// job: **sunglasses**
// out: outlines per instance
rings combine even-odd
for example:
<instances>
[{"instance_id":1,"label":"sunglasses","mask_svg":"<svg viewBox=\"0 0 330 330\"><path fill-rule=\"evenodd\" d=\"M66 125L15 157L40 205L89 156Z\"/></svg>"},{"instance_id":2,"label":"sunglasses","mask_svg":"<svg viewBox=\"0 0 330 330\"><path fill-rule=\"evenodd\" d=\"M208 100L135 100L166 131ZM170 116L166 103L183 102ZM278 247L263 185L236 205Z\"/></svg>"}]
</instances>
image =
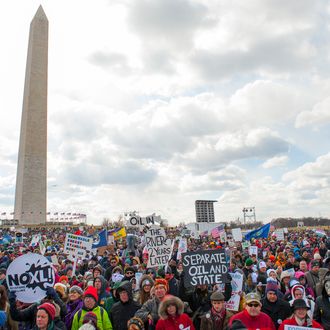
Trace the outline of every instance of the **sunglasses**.
<instances>
[{"instance_id":1,"label":"sunglasses","mask_svg":"<svg viewBox=\"0 0 330 330\"><path fill-rule=\"evenodd\" d=\"M250 307L255 307L256 308L260 306L258 303L248 303L247 305Z\"/></svg>"},{"instance_id":2,"label":"sunglasses","mask_svg":"<svg viewBox=\"0 0 330 330\"><path fill-rule=\"evenodd\" d=\"M134 275L134 272L131 272L129 271L124 274L130 275Z\"/></svg>"}]
</instances>

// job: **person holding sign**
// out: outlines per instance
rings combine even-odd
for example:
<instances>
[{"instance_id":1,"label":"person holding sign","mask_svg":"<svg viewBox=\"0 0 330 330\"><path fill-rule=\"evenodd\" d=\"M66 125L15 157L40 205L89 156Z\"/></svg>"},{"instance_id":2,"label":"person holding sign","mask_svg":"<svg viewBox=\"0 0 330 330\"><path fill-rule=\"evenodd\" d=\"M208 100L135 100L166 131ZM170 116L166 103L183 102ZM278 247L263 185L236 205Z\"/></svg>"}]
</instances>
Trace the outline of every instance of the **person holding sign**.
<instances>
[{"instance_id":1,"label":"person holding sign","mask_svg":"<svg viewBox=\"0 0 330 330\"><path fill-rule=\"evenodd\" d=\"M310 319L307 314L309 308L306 303L305 300L301 299L296 299L293 303L293 312L294 310L292 317L283 321L279 328L279 330L285 330L285 326L287 325L303 327L308 327L316 329L324 329L319 323L315 321Z\"/></svg>"},{"instance_id":2,"label":"person holding sign","mask_svg":"<svg viewBox=\"0 0 330 330\"><path fill-rule=\"evenodd\" d=\"M162 301L159 307L159 313L160 319L156 325L156 330L195 330L194 326L191 320L188 315L184 313L184 305L181 299L171 295L167 295Z\"/></svg>"}]
</instances>

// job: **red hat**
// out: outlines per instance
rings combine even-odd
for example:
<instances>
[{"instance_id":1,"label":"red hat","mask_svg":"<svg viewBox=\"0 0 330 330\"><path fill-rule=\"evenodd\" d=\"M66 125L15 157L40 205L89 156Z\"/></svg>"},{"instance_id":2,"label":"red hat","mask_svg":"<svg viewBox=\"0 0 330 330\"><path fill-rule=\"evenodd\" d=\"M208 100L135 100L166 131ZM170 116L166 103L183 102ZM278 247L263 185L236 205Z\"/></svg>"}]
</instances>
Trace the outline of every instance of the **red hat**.
<instances>
[{"instance_id":1,"label":"red hat","mask_svg":"<svg viewBox=\"0 0 330 330\"><path fill-rule=\"evenodd\" d=\"M268 259L272 261L276 260L275 259L275 256L273 255L269 255Z\"/></svg>"},{"instance_id":2,"label":"red hat","mask_svg":"<svg viewBox=\"0 0 330 330\"><path fill-rule=\"evenodd\" d=\"M83 297L85 297L90 296L94 298L96 302L98 301L98 297L97 290L95 287L91 286L89 286L85 291L83 295Z\"/></svg>"},{"instance_id":3,"label":"red hat","mask_svg":"<svg viewBox=\"0 0 330 330\"><path fill-rule=\"evenodd\" d=\"M46 302L42 304L37 307L39 311L39 309L44 309L47 313L52 321L53 320L54 320L56 312L55 306L53 304Z\"/></svg>"},{"instance_id":4,"label":"red hat","mask_svg":"<svg viewBox=\"0 0 330 330\"><path fill-rule=\"evenodd\" d=\"M161 278L159 278L155 280L154 284L154 288L155 288L160 285L164 287L167 293L168 289L168 283L165 279Z\"/></svg>"},{"instance_id":5,"label":"red hat","mask_svg":"<svg viewBox=\"0 0 330 330\"><path fill-rule=\"evenodd\" d=\"M69 282L69 280L67 276L64 275L59 278L59 282L62 282L64 280L67 282Z\"/></svg>"}]
</instances>

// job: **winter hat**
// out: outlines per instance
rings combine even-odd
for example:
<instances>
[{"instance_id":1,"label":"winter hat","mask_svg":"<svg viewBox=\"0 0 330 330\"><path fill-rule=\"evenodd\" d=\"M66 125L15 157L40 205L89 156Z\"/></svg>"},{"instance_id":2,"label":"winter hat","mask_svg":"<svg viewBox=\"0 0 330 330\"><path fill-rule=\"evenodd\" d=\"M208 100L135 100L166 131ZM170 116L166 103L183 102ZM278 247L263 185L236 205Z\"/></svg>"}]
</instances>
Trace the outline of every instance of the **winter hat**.
<instances>
[{"instance_id":1,"label":"winter hat","mask_svg":"<svg viewBox=\"0 0 330 330\"><path fill-rule=\"evenodd\" d=\"M73 293L71 292L76 291L78 294L83 295L83 290L77 285L75 285L71 287L69 291L69 293Z\"/></svg>"},{"instance_id":2,"label":"winter hat","mask_svg":"<svg viewBox=\"0 0 330 330\"><path fill-rule=\"evenodd\" d=\"M50 303L46 302L42 304L37 307L38 310L42 309L46 311L49 316L49 318L53 321L55 318L56 310L54 305Z\"/></svg>"},{"instance_id":3,"label":"winter hat","mask_svg":"<svg viewBox=\"0 0 330 330\"><path fill-rule=\"evenodd\" d=\"M91 312L87 312L84 317L83 320L83 324L89 323L93 325L95 327L97 327L97 315L95 313Z\"/></svg>"},{"instance_id":4,"label":"winter hat","mask_svg":"<svg viewBox=\"0 0 330 330\"><path fill-rule=\"evenodd\" d=\"M143 281L142 279L141 286L142 288L147 285L153 286L154 282L150 276L146 276L145 274Z\"/></svg>"},{"instance_id":5,"label":"winter hat","mask_svg":"<svg viewBox=\"0 0 330 330\"><path fill-rule=\"evenodd\" d=\"M266 286L265 292L266 294L270 291L275 292L276 296L278 292L278 287L276 282L274 281L269 281Z\"/></svg>"},{"instance_id":6,"label":"winter hat","mask_svg":"<svg viewBox=\"0 0 330 330\"><path fill-rule=\"evenodd\" d=\"M322 258L320 254L319 253L315 253L314 255L314 259L317 260L321 260Z\"/></svg>"},{"instance_id":7,"label":"winter hat","mask_svg":"<svg viewBox=\"0 0 330 330\"><path fill-rule=\"evenodd\" d=\"M156 288L158 286L163 286L165 289L167 293L168 289L168 282L164 279L160 278L162 279L156 279L154 283L154 288Z\"/></svg>"},{"instance_id":8,"label":"winter hat","mask_svg":"<svg viewBox=\"0 0 330 330\"><path fill-rule=\"evenodd\" d=\"M293 307L292 305L293 310L295 310L301 308L305 308L309 310L310 308L306 303L304 299L297 299L293 301Z\"/></svg>"},{"instance_id":9,"label":"winter hat","mask_svg":"<svg viewBox=\"0 0 330 330\"><path fill-rule=\"evenodd\" d=\"M95 287L91 286L89 286L85 291L83 295L84 298L88 296L89 296L94 298L96 302L98 301L98 297L97 290Z\"/></svg>"},{"instance_id":10,"label":"winter hat","mask_svg":"<svg viewBox=\"0 0 330 330\"><path fill-rule=\"evenodd\" d=\"M267 258L273 262L274 260L275 262L275 256L273 255L271 255Z\"/></svg>"},{"instance_id":11,"label":"winter hat","mask_svg":"<svg viewBox=\"0 0 330 330\"><path fill-rule=\"evenodd\" d=\"M227 328L230 330L247 330L247 328L245 326L240 320L236 319L234 321L233 319L232 325Z\"/></svg>"},{"instance_id":12,"label":"winter hat","mask_svg":"<svg viewBox=\"0 0 330 330\"><path fill-rule=\"evenodd\" d=\"M134 267L133 266L129 266L127 267L126 267L124 271L125 273L129 271L129 272L133 272L135 274L136 271Z\"/></svg>"},{"instance_id":13,"label":"winter hat","mask_svg":"<svg viewBox=\"0 0 330 330\"><path fill-rule=\"evenodd\" d=\"M263 261L262 260L259 264L259 269L263 268L267 268L266 263Z\"/></svg>"},{"instance_id":14,"label":"winter hat","mask_svg":"<svg viewBox=\"0 0 330 330\"><path fill-rule=\"evenodd\" d=\"M299 271L295 272L295 278L300 279L301 277L305 277L305 275L302 271Z\"/></svg>"},{"instance_id":15,"label":"winter hat","mask_svg":"<svg viewBox=\"0 0 330 330\"><path fill-rule=\"evenodd\" d=\"M283 278L287 277L291 278L291 276L290 272L286 271L283 271L281 274L280 279L282 282Z\"/></svg>"},{"instance_id":16,"label":"winter hat","mask_svg":"<svg viewBox=\"0 0 330 330\"><path fill-rule=\"evenodd\" d=\"M224 301L225 298L222 292L218 291L216 291L212 293L210 297L210 300L213 301Z\"/></svg>"},{"instance_id":17,"label":"winter hat","mask_svg":"<svg viewBox=\"0 0 330 330\"><path fill-rule=\"evenodd\" d=\"M64 281L69 282L69 280L67 276L66 275L62 275L59 279L59 283L60 282Z\"/></svg>"},{"instance_id":18,"label":"winter hat","mask_svg":"<svg viewBox=\"0 0 330 330\"><path fill-rule=\"evenodd\" d=\"M311 261L311 268L316 266L320 266L320 261L319 260L315 260L315 259Z\"/></svg>"},{"instance_id":19,"label":"winter hat","mask_svg":"<svg viewBox=\"0 0 330 330\"><path fill-rule=\"evenodd\" d=\"M251 258L249 258L245 261L245 265L248 266L252 266L253 264L253 262Z\"/></svg>"},{"instance_id":20,"label":"winter hat","mask_svg":"<svg viewBox=\"0 0 330 330\"><path fill-rule=\"evenodd\" d=\"M273 269L269 269L268 268L267 273L268 278L273 271L276 275L276 271Z\"/></svg>"},{"instance_id":21,"label":"winter hat","mask_svg":"<svg viewBox=\"0 0 330 330\"><path fill-rule=\"evenodd\" d=\"M97 270L101 273L99 274L102 274L104 270L103 271L103 267L99 264L97 264L93 269L93 273L94 275L94 271Z\"/></svg>"},{"instance_id":22,"label":"winter hat","mask_svg":"<svg viewBox=\"0 0 330 330\"><path fill-rule=\"evenodd\" d=\"M57 283L54 285L54 289L59 293L62 298L67 296L67 289L66 285L65 285L61 283Z\"/></svg>"}]
</instances>

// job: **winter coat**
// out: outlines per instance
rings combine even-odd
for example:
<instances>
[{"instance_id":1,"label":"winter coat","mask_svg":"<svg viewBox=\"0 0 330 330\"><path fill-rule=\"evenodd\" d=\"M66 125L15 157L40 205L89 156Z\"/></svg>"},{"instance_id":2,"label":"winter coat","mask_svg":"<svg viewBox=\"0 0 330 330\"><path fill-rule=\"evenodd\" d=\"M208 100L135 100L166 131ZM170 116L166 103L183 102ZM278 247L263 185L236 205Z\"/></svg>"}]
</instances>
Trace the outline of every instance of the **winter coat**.
<instances>
[{"instance_id":1,"label":"winter coat","mask_svg":"<svg viewBox=\"0 0 330 330\"><path fill-rule=\"evenodd\" d=\"M311 319L313 319L314 310L315 308L315 304L313 300L306 297L305 288L303 285L297 284L298 285L294 285L291 290L291 298L292 298L289 302L290 306L292 306L294 302L295 299L293 298L294 296L294 292L296 289L297 288L301 288L303 291L303 295L302 299L306 302L306 305L310 308L307 312L308 317Z\"/></svg>"},{"instance_id":2,"label":"winter coat","mask_svg":"<svg viewBox=\"0 0 330 330\"><path fill-rule=\"evenodd\" d=\"M184 309L184 305L182 301L178 298L172 295L167 295L160 304L158 313L160 318L156 325L156 330L181 330L188 327L192 330L195 330L194 326L192 321L187 314L183 313ZM168 315L167 310L168 306L173 305L173 303L176 307L176 315L173 317Z\"/></svg>"},{"instance_id":3,"label":"winter coat","mask_svg":"<svg viewBox=\"0 0 330 330\"><path fill-rule=\"evenodd\" d=\"M125 281L121 283L116 292L117 297L119 297L119 292L125 290L128 294L129 298L128 302L124 303L120 300L114 304L112 308L110 313L110 317L112 324L114 330L127 330L127 324L128 320L132 318L140 307L138 303L133 300L132 287L130 282Z\"/></svg>"},{"instance_id":4,"label":"winter coat","mask_svg":"<svg viewBox=\"0 0 330 330\"><path fill-rule=\"evenodd\" d=\"M293 317L288 319L284 321L283 321L278 330L283 330L285 329L285 325L293 325L298 326L298 324L295 319L295 317ZM313 320L310 320L310 326L306 324L308 323L306 321L303 326L304 327L310 327L314 328L319 329L324 329L319 323Z\"/></svg>"},{"instance_id":5,"label":"winter coat","mask_svg":"<svg viewBox=\"0 0 330 330\"><path fill-rule=\"evenodd\" d=\"M140 318L143 322L147 322L148 320L148 315L150 314L152 318L151 324L149 324L149 330L154 328L156 325L159 319L158 310L160 303L159 299L155 297L145 302L142 306L135 314L135 316Z\"/></svg>"},{"instance_id":6,"label":"winter coat","mask_svg":"<svg viewBox=\"0 0 330 330\"><path fill-rule=\"evenodd\" d=\"M81 309L83 305L83 301L80 299L75 300L77 301L69 302L67 304L67 314L64 319L67 329L71 329L73 319L76 312Z\"/></svg>"},{"instance_id":7,"label":"winter coat","mask_svg":"<svg viewBox=\"0 0 330 330\"><path fill-rule=\"evenodd\" d=\"M98 302L99 306L100 306L104 307L105 301L109 296L110 298L110 293L106 291L108 284L106 280L102 275L98 275L94 280L95 283L95 279L100 279L102 284L101 287L100 292L98 292Z\"/></svg>"},{"instance_id":8,"label":"winter coat","mask_svg":"<svg viewBox=\"0 0 330 330\"><path fill-rule=\"evenodd\" d=\"M228 327L229 322L230 318L235 314L227 309L226 312L223 324L223 328L221 329L215 329L213 321L211 315L211 310L209 311L201 317L201 321L200 330L226 330Z\"/></svg>"},{"instance_id":9,"label":"winter coat","mask_svg":"<svg viewBox=\"0 0 330 330\"><path fill-rule=\"evenodd\" d=\"M232 317L231 318L229 324L231 326L233 321L235 320L239 320L243 323L245 327L249 329L270 330L274 330L276 329L274 324L271 318L266 314L262 312L257 316L255 317L250 316L246 309L245 310L241 312L236 314Z\"/></svg>"},{"instance_id":10,"label":"winter coat","mask_svg":"<svg viewBox=\"0 0 330 330\"><path fill-rule=\"evenodd\" d=\"M262 301L262 307L261 311L268 315L272 320L274 324L276 329L278 329L279 325L281 324L283 320L287 319L291 315L291 311L290 304L282 299L278 297L277 301L273 303L268 300L266 296Z\"/></svg>"},{"instance_id":11,"label":"winter coat","mask_svg":"<svg viewBox=\"0 0 330 330\"><path fill-rule=\"evenodd\" d=\"M315 320L323 325L326 330L330 329L330 304L329 297L326 292L324 286L325 281L330 280L330 275L329 273L322 281L322 285L323 287L321 296L317 297L314 312L314 318Z\"/></svg>"}]
</instances>

